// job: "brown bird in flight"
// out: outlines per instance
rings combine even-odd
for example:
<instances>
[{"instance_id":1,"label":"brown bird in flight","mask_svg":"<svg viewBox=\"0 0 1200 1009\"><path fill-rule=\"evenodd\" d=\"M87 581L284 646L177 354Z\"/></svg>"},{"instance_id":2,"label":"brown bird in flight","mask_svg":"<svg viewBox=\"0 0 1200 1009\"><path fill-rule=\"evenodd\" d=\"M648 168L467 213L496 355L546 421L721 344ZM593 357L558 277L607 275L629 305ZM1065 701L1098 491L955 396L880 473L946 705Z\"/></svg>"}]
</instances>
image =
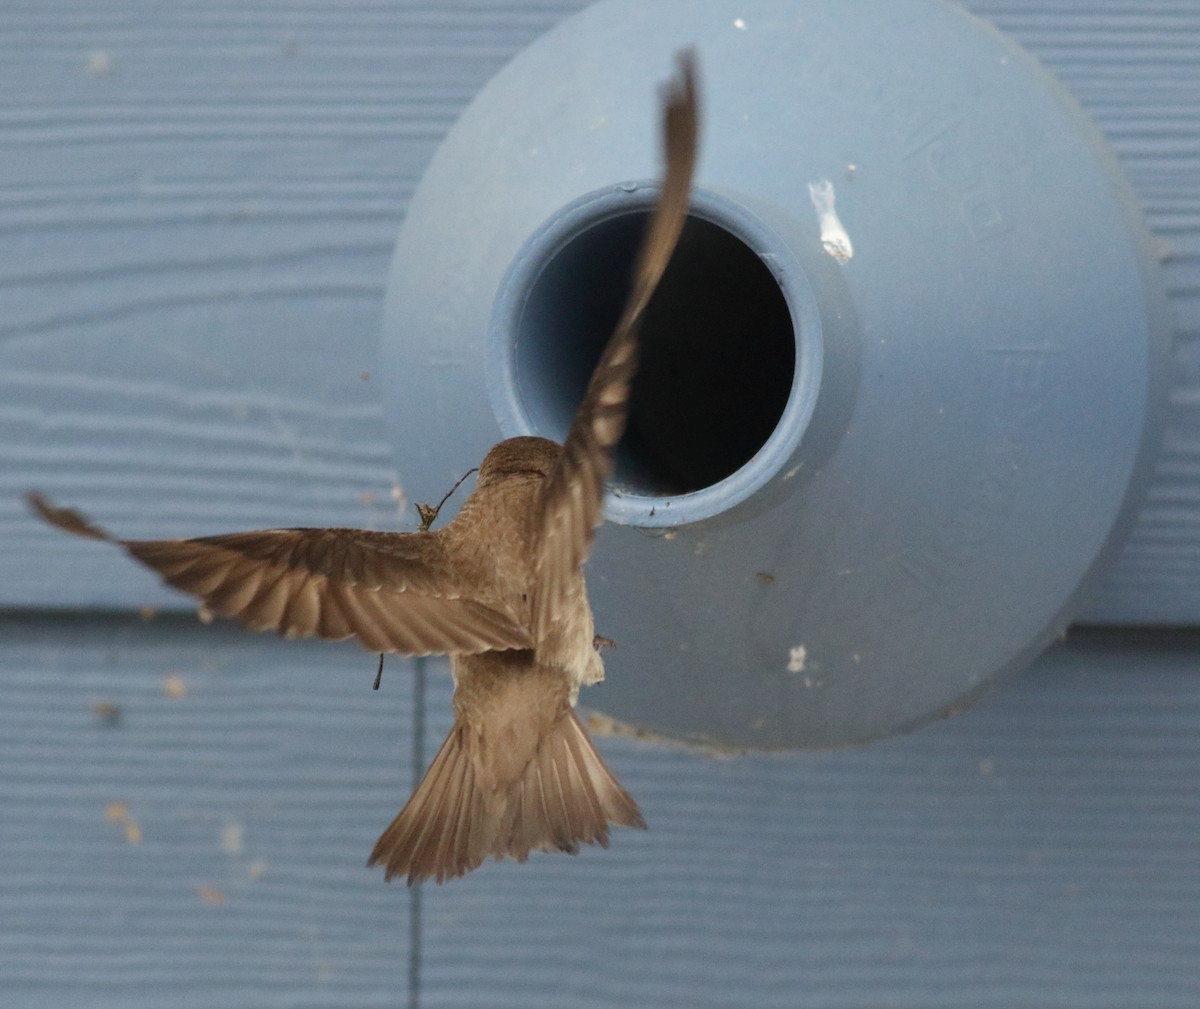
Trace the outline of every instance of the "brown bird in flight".
<instances>
[{"instance_id":1,"label":"brown bird in flight","mask_svg":"<svg viewBox=\"0 0 1200 1009\"><path fill-rule=\"evenodd\" d=\"M177 540L120 540L78 514L31 493L27 502L45 521L71 534L116 543L174 587L199 597L207 609L255 630L272 630L289 637L355 638L372 653L449 654L455 683L453 727L409 801L376 843L368 865L383 864L386 877L445 880L477 868L488 856L525 860L531 850L577 852L581 843L608 844L609 823L645 827L637 805L604 762L572 709L580 687L603 679L582 569L602 516L604 482L613 470L613 451L625 428L642 317L670 259L686 219L698 135L698 99L694 56L686 51L663 95L663 129L666 165L664 183L637 258L630 294L562 445L541 437L514 437L495 444L480 464L476 488L452 522L437 531L394 533L338 528L275 529Z\"/></svg>"}]
</instances>

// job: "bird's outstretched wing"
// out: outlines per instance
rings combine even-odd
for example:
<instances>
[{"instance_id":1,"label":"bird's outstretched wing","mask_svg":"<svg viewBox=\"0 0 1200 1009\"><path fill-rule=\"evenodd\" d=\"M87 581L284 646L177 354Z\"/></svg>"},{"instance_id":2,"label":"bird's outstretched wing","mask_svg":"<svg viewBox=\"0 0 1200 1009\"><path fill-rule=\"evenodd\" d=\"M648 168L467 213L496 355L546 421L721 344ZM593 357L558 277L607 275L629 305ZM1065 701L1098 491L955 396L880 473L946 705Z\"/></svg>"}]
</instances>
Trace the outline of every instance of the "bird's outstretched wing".
<instances>
[{"instance_id":1,"label":"bird's outstretched wing","mask_svg":"<svg viewBox=\"0 0 1200 1009\"><path fill-rule=\"evenodd\" d=\"M637 259L632 288L619 321L592 376L584 398L576 414L557 463L542 489L540 549L534 603L534 625L540 634L556 617L564 592L588 554L602 515L604 485L613 468L613 451L626 426L631 383L637 367L639 327L646 308L668 264L686 219L698 140L699 104L695 55L689 50L680 55L678 72L665 89L663 127L666 168L661 192Z\"/></svg>"},{"instance_id":2,"label":"bird's outstretched wing","mask_svg":"<svg viewBox=\"0 0 1200 1009\"><path fill-rule=\"evenodd\" d=\"M499 601L475 599L456 571L438 533L389 533L350 529L277 529L177 540L121 540L98 528L76 510L56 507L38 493L26 496L33 511L53 526L72 534L114 543L161 576L167 584L198 597L211 612L230 617L252 630L271 630L288 637L316 636L333 640L355 637L368 651L412 654L465 653L532 647L530 632L505 611Z\"/></svg>"}]
</instances>

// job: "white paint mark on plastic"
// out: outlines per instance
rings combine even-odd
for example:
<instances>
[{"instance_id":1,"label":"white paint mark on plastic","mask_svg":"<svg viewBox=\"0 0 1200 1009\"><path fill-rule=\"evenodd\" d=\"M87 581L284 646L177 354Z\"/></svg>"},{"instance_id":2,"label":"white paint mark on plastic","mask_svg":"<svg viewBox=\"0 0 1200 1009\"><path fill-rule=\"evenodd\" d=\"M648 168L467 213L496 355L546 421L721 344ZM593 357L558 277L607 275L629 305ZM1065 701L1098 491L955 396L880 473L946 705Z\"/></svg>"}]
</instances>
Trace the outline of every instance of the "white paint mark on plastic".
<instances>
[{"instance_id":1,"label":"white paint mark on plastic","mask_svg":"<svg viewBox=\"0 0 1200 1009\"><path fill-rule=\"evenodd\" d=\"M853 257L853 248L851 240L836 212L835 205L836 196L832 182L826 178L815 182L810 182L808 187L814 208L817 214L820 231L820 239L825 250L840 263L848 262Z\"/></svg>"},{"instance_id":2,"label":"white paint mark on plastic","mask_svg":"<svg viewBox=\"0 0 1200 1009\"><path fill-rule=\"evenodd\" d=\"M789 660L787 668L788 672L795 674L803 672L804 670L807 658L807 648L803 645L798 645L789 649Z\"/></svg>"}]
</instances>

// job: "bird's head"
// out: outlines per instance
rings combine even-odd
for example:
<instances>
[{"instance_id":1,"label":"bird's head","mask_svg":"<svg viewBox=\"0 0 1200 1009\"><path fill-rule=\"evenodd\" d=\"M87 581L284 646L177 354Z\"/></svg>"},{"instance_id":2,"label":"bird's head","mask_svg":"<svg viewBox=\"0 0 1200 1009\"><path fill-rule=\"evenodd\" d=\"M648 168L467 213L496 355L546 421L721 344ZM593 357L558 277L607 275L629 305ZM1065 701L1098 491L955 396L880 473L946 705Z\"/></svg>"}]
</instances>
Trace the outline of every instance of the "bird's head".
<instances>
[{"instance_id":1,"label":"bird's head","mask_svg":"<svg viewBox=\"0 0 1200 1009\"><path fill-rule=\"evenodd\" d=\"M549 439L533 436L518 436L501 441L491 448L480 465L476 486L482 487L507 477L517 475L533 475L545 478L554 469L562 447Z\"/></svg>"}]
</instances>

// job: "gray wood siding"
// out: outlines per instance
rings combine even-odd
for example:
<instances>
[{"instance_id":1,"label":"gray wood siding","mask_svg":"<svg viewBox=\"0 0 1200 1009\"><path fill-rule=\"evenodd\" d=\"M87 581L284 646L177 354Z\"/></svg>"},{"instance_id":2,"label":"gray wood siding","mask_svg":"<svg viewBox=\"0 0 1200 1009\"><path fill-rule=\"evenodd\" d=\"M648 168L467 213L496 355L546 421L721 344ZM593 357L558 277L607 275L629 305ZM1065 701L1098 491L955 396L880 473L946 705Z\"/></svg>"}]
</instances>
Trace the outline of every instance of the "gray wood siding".
<instances>
[{"instance_id":1,"label":"gray wood siding","mask_svg":"<svg viewBox=\"0 0 1200 1009\"><path fill-rule=\"evenodd\" d=\"M18 495L33 486L89 507L97 517L132 535L172 535L276 524L394 524L394 486L418 500L433 499L474 460L447 459L444 485L411 487L395 472L374 365L389 252L410 195L438 141L476 90L513 54L582 3L275 3L58 2L7 4L0 20L0 477L0 606L182 605L116 556L39 530L26 516ZM1160 240L1178 329L1171 426L1157 481L1127 550L1085 618L1093 621L1190 622L1200 617L1200 356L1200 6L1192 0L972 0L967 7L993 20L1043 59L1087 107L1119 153Z\"/></svg>"},{"instance_id":2,"label":"gray wood siding","mask_svg":"<svg viewBox=\"0 0 1200 1009\"><path fill-rule=\"evenodd\" d=\"M413 893L362 867L376 837L405 800L417 772L414 736L430 756L450 723L449 679L433 660L422 699L409 662L389 660L380 693L370 691L376 660L352 645L285 642L166 613L146 622L122 610L191 608L110 548L67 539L31 522L18 495L37 486L131 535L169 535L283 524L397 525L396 486L417 500L436 499L472 460L447 459L437 486L408 486L387 441L375 357L389 251L414 187L439 139L471 96L508 58L584 0L433 2L10 0L0 13L0 954L0 1002L15 1009L394 1006L497 1007L709 1007L1192 1009L1200 1003L1200 680L1200 637L1104 632L1056 649L957 717L872 746L836 752L728 757L620 737L599 744L644 810L650 830L616 832L611 850L485 866L470 878ZM1189 0L969 0L1043 59L1081 99L1119 152L1160 241L1178 331L1171 427L1155 486L1130 544L1086 618L1102 622L1196 622L1200 604L1200 2Z\"/></svg>"},{"instance_id":3,"label":"gray wood siding","mask_svg":"<svg viewBox=\"0 0 1200 1009\"><path fill-rule=\"evenodd\" d=\"M352 646L288 643L182 620L9 617L0 624L0 986L13 1009L405 1005L414 958L422 1007L615 1007L830 1007L1192 1009L1200 1002L1200 794L1200 680L1194 674L1198 640L1095 639L1057 650L956 718L870 747L823 754L721 757L629 739L601 739L602 749L644 810L649 831L617 830L610 850L486 865L467 879L423 888L420 944L410 946L410 891L363 867L374 839L404 801L411 783L411 669L393 661L373 694L374 658ZM432 662L427 695L429 753L450 725L449 677ZM136 845L105 813L110 802L123 803L142 833ZM103 700L120 708L118 724L105 724L92 707ZM183 682L185 696L168 696L171 675Z\"/></svg>"}]
</instances>

